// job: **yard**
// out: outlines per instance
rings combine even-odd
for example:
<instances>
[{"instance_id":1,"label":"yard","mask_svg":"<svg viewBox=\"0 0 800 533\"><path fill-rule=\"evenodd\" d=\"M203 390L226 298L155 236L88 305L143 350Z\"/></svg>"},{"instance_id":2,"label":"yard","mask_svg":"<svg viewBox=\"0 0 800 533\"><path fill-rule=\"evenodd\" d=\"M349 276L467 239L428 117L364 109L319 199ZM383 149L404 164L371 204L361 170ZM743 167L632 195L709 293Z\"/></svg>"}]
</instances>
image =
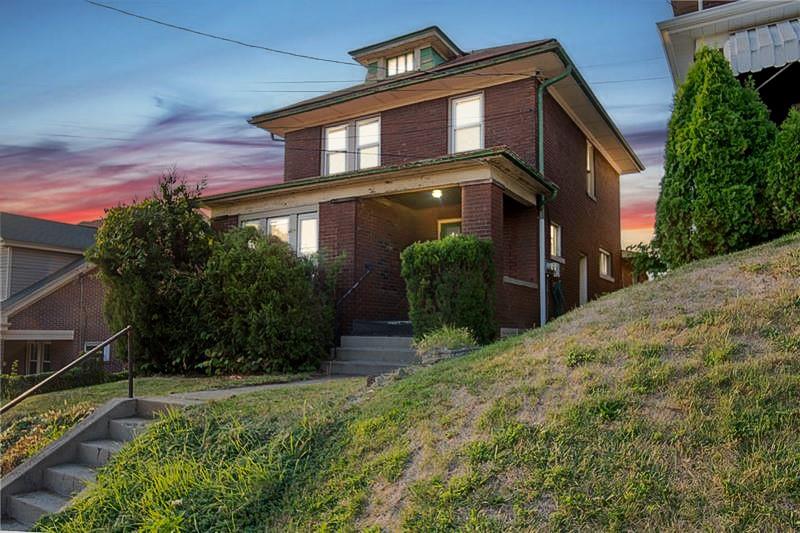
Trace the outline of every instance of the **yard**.
<instances>
[{"instance_id":1,"label":"yard","mask_svg":"<svg viewBox=\"0 0 800 533\"><path fill-rule=\"evenodd\" d=\"M127 396L127 381L119 381L32 396L14 408L0 420L0 447L2 451L2 462L0 470L3 475L62 435L69 429L91 413L95 408L110 399ZM309 373L248 376L200 377L148 377L135 379L135 393L137 397L160 396L174 393L284 382L309 378Z\"/></svg>"}]
</instances>

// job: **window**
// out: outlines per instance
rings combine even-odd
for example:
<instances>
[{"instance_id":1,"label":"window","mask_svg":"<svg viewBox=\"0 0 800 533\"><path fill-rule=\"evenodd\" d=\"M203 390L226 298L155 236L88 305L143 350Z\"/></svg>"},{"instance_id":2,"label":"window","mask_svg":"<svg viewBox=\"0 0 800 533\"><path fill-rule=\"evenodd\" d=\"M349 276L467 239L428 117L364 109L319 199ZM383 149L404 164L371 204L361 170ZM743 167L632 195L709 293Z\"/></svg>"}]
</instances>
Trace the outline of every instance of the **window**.
<instances>
[{"instance_id":1,"label":"window","mask_svg":"<svg viewBox=\"0 0 800 533\"><path fill-rule=\"evenodd\" d=\"M392 76L409 72L414 70L414 52L409 52L402 55L390 58L387 61L387 75Z\"/></svg>"},{"instance_id":2,"label":"window","mask_svg":"<svg viewBox=\"0 0 800 533\"><path fill-rule=\"evenodd\" d=\"M438 236L440 240L448 236L461 234L461 219L443 219L438 221Z\"/></svg>"},{"instance_id":3,"label":"window","mask_svg":"<svg viewBox=\"0 0 800 533\"><path fill-rule=\"evenodd\" d=\"M599 273L602 278L609 280L613 280L612 275L612 257L610 253L600 248L599 253Z\"/></svg>"},{"instance_id":4,"label":"window","mask_svg":"<svg viewBox=\"0 0 800 533\"><path fill-rule=\"evenodd\" d=\"M102 353L104 362L109 362L110 360L111 345L110 344L103 346ZM102 343L99 341L91 341L84 344L84 353L85 353Z\"/></svg>"},{"instance_id":5,"label":"window","mask_svg":"<svg viewBox=\"0 0 800 533\"><path fill-rule=\"evenodd\" d=\"M298 244L297 248L300 255L307 256L316 253L318 249L318 219L316 213L305 213L298 215L298 236L297 240Z\"/></svg>"},{"instance_id":6,"label":"window","mask_svg":"<svg viewBox=\"0 0 800 533\"><path fill-rule=\"evenodd\" d=\"M380 135L381 129L380 116L354 121L324 129L323 148L322 175L329 175L356 170L376 167L380 165Z\"/></svg>"},{"instance_id":7,"label":"window","mask_svg":"<svg viewBox=\"0 0 800 533\"><path fill-rule=\"evenodd\" d=\"M325 129L324 163L324 175L340 173L347 171L348 151L348 125L342 125Z\"/></svg>"},{"instance_id":8,"label":"window","mask_svg":"<svg viewBox=\"0 0 800 533\"><path fill-rule=\"evenodd\" d=\"M284 214L278 216L245 220L240 224L244 227L254 227L267 234L289 244L299 255L307 256L317 252L319 235L318 226L318 212L302 212L298 213Z\"/></svg>"},{"instance_id":9,"label":"window","mask_svg":"<svg viewBox=\"0 0 800 533\"><path fill-rule=\"evenodd\" d=\"M451 100L450 121L450 141L451 153L455 153L483 148L483 101L482 94L476 94Z\"/></svg>"},{"instance_id":10,"label":"window","mask_svg":"<svg viewBox=\"0 0 800 533\"><path fill-rule=\"evenodd\" d=\"M555 223L550 223L550 255L556 257L563 257L562 252L561 226Z\"/></svg>"},{"instance_id":11,"label":"window","mask_svg":"<svg viewBox=\"0 0 800 533\"><path fill-rule=\"evenodd\" d=\"M26 368L28 374L36 374L51 371L50 343L40 342L28 342L26 346Z\"/></svg>"},{"instance_id":12,"label":"window","mask_svg":"<svg viewBox=\"0 0 800 533\"><path fill-rule=\"evenodd\" d=\"M586 151L586 191L588 195L594 199L596 195L595 164L594 163L594 146L587 140Z\"/></svg>"},{"instance_id":13,"label":"window","mask_svg":"<svg viewBox=\"0 0 800 533\"><path fill-rule=\"evenodd\" d=\"M356 153L357 157L356 168L361 169L376 167L380 165L380 119L378 117L356 122Z\"/></svg>"}]
</instances>

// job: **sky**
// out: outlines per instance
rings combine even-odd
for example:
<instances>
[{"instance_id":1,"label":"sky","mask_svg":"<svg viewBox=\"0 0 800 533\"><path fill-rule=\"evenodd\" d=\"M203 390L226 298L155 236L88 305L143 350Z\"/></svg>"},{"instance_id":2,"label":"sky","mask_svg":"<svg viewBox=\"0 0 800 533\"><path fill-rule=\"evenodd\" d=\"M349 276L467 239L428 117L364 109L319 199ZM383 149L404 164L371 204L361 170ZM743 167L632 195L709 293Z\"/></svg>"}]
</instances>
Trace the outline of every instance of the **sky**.
<instances>
[{"instance_id":1,"label":"sky","mask_svg":"<svg viewBox=\"0 0 800 533\"><path fill-rule=\"evenodd\" d=\"M161 174L173 166L191 181L206 180L209 194L278 182L282 179L282 146L246 121L252 115L359 82L364 74L362 67L310 60L267 52L172 29L94 6L84 0L6 0L0 3L0 128L0 210L72 223L100 218L105 208L149 196ZM105 0L107 4L148 17L253 44L348 62L347 51L431 25L438 25L464 50L551 37L558 38L648 169L640 174L621 176L623 245L650 240L659 181L663 171L663 147L672 100L673 87L655 22L672 17L667 0L543 0L512 2L383 1L323 2L246 0Z\"/></svg>"}]
</instances>

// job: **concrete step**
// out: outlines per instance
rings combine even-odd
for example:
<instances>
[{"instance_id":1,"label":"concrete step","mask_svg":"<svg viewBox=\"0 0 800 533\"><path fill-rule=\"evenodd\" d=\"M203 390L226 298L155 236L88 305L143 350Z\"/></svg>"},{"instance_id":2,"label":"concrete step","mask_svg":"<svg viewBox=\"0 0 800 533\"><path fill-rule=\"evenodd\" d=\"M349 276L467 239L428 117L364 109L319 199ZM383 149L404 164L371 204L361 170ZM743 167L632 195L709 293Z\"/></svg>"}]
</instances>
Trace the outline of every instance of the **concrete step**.
<instances>
[{"instance_id":1,"label":"concrete step","mask_svg":"<svg viewBox=\"0 0 800 533\"><path fill-rule=\"evenodd\" d=\"M109 439L103 439L80 443L79 454L80 461L86 464L94 466L102 466L108 462L112 455L118 451L125 444L121 441Z\"/></svg>"},{"instance_id":2,"label":"concrete step","mask_svg":"<svg viewBox=\"0 0 800 533\"><path fill-rule=\"evenodd\" d=\"M385 348L412 349L411 345L413 341L413 337L383 336L366 336L342 335L340 344L342 348Z\"/></svg>"},{"instance_id":3,"label":"concrete step","mask_svg":"<svg viewBox=\"0 0 800 533\"><path fill-rule=\"evenodd\" d=\"M328 362L328 370L331 375L369 376L375 376L393 371L406 366L405 364L395 364L378 362L344 361L333 360Z\"/></svg>"},{"instance_id":4,"label":"concrete step","mask_svg":"<svg viewBox=\"0 0 800 533\"><path fill-rule=\"evenodd\" d=\"M2 516L0 519L0 531L5 532L13 532L28 531L30 527L10 517Z\"/></svg>"},{"instance_id":5,"label":"concrete step","mask_svg":"<svg viewBox=\"0 0 800 533\"><path fill-rule=\"evenodd\" d=\"M42 515L56 513L65 507L68 503L70 499L47 490L36 491L9 496L7 502L7 508L3 510L11 517L23 524L29 526L35 523Z\"/></svg>"},{"instance_id":6,"label":"concrete step","mask_svg":"<svg viewBox=\"0 0 800 533\"><path fill-rule=\"evenodd\" d=\"M96 481L96 473L94 469L88 465L71 463L66 463L46 469L44 476L44 483L47 488L58 494L69 497L81 491L87 483Z\"/></svg>"},{"instance_id":7,"label":"concrete step","mask_svg":"<svg viewBox=\"0 0 800 533\"><path fill-rule=\"evenodd\" d=\"M131 440L137 435L145 431L149 425L153 423L153 418L135 417L129 417L125 418L113 419L109 422L109 427L110 437L115 440L127 442Z\"/></svg>"},{"instance_id":8,"label":"concrete step","mask_svg":"<svg viewBox=\"0 0 800 533\"><path fill-rule=\"evenodd\" d=\"M408 337L413 336L413 329L410 321L381 321L359 320L354 320L352 324L352 334L358 336L395 336Z\"/></svg>"},{"instance_id":9,"label":"concrete step","mask_svg":"<svg viewBox=\"0 0 800 533\"><path fill-rule=\"evenodd\" d=\"M336 353L336 360L344 361L363 362L389 363L396 364L409 364L414 362L416 357L416 353L409 349L377 348L337 348Z\"/></svg>"}]
</instances>

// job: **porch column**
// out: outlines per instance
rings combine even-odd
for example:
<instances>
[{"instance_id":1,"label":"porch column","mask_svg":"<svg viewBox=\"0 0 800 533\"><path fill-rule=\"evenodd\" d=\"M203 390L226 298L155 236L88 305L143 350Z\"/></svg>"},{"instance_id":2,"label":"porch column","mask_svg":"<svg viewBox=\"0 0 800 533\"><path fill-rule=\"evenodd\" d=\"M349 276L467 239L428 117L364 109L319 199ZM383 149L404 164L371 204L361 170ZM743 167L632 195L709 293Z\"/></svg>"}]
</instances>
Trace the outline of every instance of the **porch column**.
<instances>
[{"instance_id":1,"label":"porch column","mask_svg":"<svg viewBox=\"0 0 800 533\"><path fill-rule=\"evenodd\" d=\"M354 284L357 278L356 267L356 233L357 199L352 199L337 201L332 201L319 204L319 245L320 253L327 259L339 258L341 261L335 296L337 300ZM339 310L339 323L344 333L349 332L355 311L354 298L350 297L344 302Z\"/></svg>"},{"instance_id":2,"label":"porch column","mask_svg":"<svg viewBox=\"0 0 800 533\"><path fill-rule=\"evenodd\" d=\"M462 184L461 193L462 233L475 236L482 239L490 239L493 244L493 256L495 267L495 318L498 324L502 319L501 312L504 266L503 190L493 183Z\"/></svg>"}]
</instances>

